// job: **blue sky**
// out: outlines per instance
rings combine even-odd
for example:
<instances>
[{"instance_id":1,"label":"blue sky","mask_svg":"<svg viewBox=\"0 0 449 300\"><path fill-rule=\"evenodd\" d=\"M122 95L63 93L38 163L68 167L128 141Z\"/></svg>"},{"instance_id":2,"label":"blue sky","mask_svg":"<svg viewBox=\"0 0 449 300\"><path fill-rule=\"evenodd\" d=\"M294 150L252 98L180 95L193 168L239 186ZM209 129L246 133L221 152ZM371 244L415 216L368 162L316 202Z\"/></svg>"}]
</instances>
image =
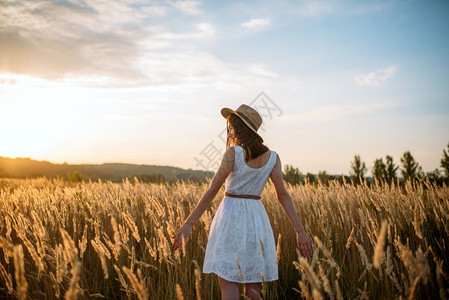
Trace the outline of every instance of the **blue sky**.
<instances>
[{"instance_id":1,"label":"blue sky","mask_svg":"<svg viewBox=\"0 0 449 300\"><path fill-rule=\"evenodd\" d=\"M4 1L0 13L0 156L27 157L55 162L82 163L122 162L177 166L185 168L202 169L197 160L211 143L218 150L214 158L208 160L207 168L213 171L225 145L218 136L226 126L220 114L221 107L237 108L241 103L252 104L263 114L262 98L255 99L262 91L279 110L274 116L264 116L264 129L261 133L269 147L278 153L284 166L290 163L305 173L325 170L333 174L349 173L350 161L359 153L371 171L374 159L391 155L398 165L404 151L410 151L426 172L436 169L449 140L449 31L448 1L207 1L70 1Z\"/></svg>"}]
</instances>

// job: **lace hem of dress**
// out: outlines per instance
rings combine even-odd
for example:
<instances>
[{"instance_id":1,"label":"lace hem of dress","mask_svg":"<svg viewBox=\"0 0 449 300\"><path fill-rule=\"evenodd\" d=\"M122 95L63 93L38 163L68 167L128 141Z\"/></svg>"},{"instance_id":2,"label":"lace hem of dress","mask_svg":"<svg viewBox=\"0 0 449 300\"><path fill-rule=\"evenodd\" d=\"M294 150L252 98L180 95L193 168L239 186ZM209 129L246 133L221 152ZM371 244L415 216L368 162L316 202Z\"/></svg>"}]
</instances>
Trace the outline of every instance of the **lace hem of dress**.
<instances>
[{"instance_id":1,"label":"lace hem of dress","mask_svg":"<svg viewBox=\"0 0 449 300\"><path fill-rule=\"evenodd\" d=\"M203 271L203 274L215 274L226 280L231 282L242 283L262 283L262 280L260 279L248 280L243 280L245 279L239 280L231 279L231 277L224 275L218 271ZM265 278L264 276L264 282L269 282L274 281L279 279L278 276L277 277L269 278Z\"/></svg>"}]
</instances>

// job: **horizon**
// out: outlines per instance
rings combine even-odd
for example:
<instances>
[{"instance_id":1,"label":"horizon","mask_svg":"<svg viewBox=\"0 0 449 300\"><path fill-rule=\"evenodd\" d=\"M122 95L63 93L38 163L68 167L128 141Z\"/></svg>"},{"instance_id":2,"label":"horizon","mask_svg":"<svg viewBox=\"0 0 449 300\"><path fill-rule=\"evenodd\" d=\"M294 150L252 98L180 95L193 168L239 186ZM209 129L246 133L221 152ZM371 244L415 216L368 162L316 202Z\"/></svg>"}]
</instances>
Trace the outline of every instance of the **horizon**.
<instances>
[{"instance_id":1,"label":"horizon","mask_svg":"<svg viewBox=\"0 0 449 300\"><path fill-rule=\"evenodd\" d=\"M179 167L183 169L216 171L225 147L223 136L227 123L220 113L222 107L235 109L243 102L258 110L264 121L259 131L267 146L279 154L283 167L290 164L304 173L349 174L351 162L358 153L368 168L366 176L371 176L374 160L390 154L397 166L404 152L409 151L426 173L440 168L440 161L449 141L449 43L445 30L449 25L449 1L352 1L259 1L251 5L245 2L187 1L149 2L132 0L125 3L26 1L11 1L2 4L0 38L0 156L13 158L22 157L54 163L83 164L123 163Z\"/></svg>"},{"instance_id":2,"label":"horizon","mask_svg":"<svg viewBox=\"0 0 449 300\"><path fill-rule=\"evenodd\" d=\"M183 168L178 166L170 165L146 164L115 161L94 163L71 163L66 161L62 162L57 162L46 160L39 160L29 157L6 157L0 155L0 158L9 159L13 160L16 159L25 159L30 160L41 163L49 163L55 165L66 165L70 166L83 165L91 165L98 166L110 164L122 164L126 165L147 166L162 167L177 168L188 171L190 170L192 171L217 172L199 169ZM346 176L351 177L350 172L346 173L331 173L326 170L320 170L316 172L304 171L293 165L289 165L295 168L297 168L301 176L306 176L307 174L311 174L317 176L319 172L324 171L331 176ZM396 172L397 178L403 178L401 173L402 165L394 161L395 165L399 167ZM367 165L367 170L363 178L372 178L373 176L371 170ZM282 171L285 172L287 165L282 165ZM428 171L423 170L424 173L431 172L435 170ZM441 168L437 168L439 169L443 172Z\"/></svg>"}]
</instances>

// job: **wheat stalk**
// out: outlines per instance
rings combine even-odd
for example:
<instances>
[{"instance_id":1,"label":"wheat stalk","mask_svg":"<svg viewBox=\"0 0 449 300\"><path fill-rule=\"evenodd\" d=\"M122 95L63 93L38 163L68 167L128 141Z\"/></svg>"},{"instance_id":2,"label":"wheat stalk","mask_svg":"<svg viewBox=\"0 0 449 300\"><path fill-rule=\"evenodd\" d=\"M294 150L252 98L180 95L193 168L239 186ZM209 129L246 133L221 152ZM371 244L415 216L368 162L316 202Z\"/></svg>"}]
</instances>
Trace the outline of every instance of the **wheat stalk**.
<instances>
[{"instance_id":1,"label":"wheat stalk","mask_svg":"<svg viewBox=\"0 0 449 300\"><path fill-rule=\"evenodd\" d=\"M84 228L83 233L82 239L78 241L78 245L80 252L80 256L82 259L87 248L87 230L88 228L87 223Z\"/></svg>"},{"instance_id":2,"label":"wheat stalk","mask_svg":"<svg viewBox=\"0 0 449 300\"><path fill-rule=\"evenodd\" d=\"M311 300L312 299L309 289L306 285L302 280L299 280L298 283L305 299L307 300Z\"/></svg>"},{"instance_id":3,"label":"wheat stalk","mask_svg":"<svg viewBox=\"0 0 449 300\"><path fill-rule=\"evenodd\" d=\"M115 218L116 217L111 217L111 225L113 229L114 234L113 235L114 242L116 253L119 254L121 249L120 245L121 243L121 241L120 236L121 238L120 232L118 228L117 222Z\"/></svg>"},{"instance_id":4,"label":"wheat stalk","mask_svg":"<svg viewBox=\"0 0 449 300\"><path fill-rule=\"evenodd\" d=\"M314 236L314 239L317 244L319 247L323 252L328 259L329 264L337 270L337 278L339 278L341 274L340 268L334 259L330 252L320 240L317 236Z\"/></svg>"},{"instance_id":5,"label":"wheat stalk","mask_svg":"<svg viewBox=\"0 0 449 300\"><path fill-rule=\"evenodd\" d=\"M334 281L335 285L335 287L337 298L336 296L337 300L341 300L345 299L343 297L343 295L339 285L338 280L336 280Z\"/></svg>"},{"instance_id":6,"label":"wheat stalk","mask_svg":"<svg viewBox=\"0 0 449 300\"><path fill-rule=\"evenodd\" d=\"M127 211L125 214L125 211L122 215L124 219L131 231L133 236L139 244L140 240L140 236L139 233L138 228L130 214Z\"/></svg>"},{"instance_id":7,"label":"wheat stalk","mask_svg":"<svg viewBox=\"0 0 449 300\"><path fill-rule=\"evenodd\" d=\"M361 256L363 262L365 266L368 271L372 269L372 265L369 261L367 256L365 250L361 244L359 244L355 239L354 242L356 245L358 249Z\"/></svg>"},{"instance_id":8,"label":"wheat stalk","mask_svg":"<svg viewBox=\"0 0 449 300\"><path fill-rule=\"evenodd\" d=\"M319 273L322 280L323 284L324 291L328 294L331 299L334 299L334 294L329 280L324 272L323 268L322 267L320 263L319 268Z\"/></svg>"},{"instance_id":9,"label":"wheat stalk","mask_svg":"<svg viewBox=\"0 0 449 300\"><path fill-rule=\"evenodd\" d=\"M114 268L119 278L119 280L125 291L127 295L127 298L130 299L131 297L131 295L129 291L128 285L120 270L120 268L116 265L114 263Z\"/></svg>"},{"instance_id":10,"label":"wheat stalk","mask_svg":"<svg viewBox=\"0 0 449 300\"><path fill-rule=\"evenodd\" d=\"M74 266L73 266L71 270L71 274L72 276L69 284L69 288L66 293L65 295L65 299L68 300L76 300L78 299L78 295L81 291L80 287L79 287L78 283L80 279L81 268L81 264L80 262L76 262Z\"/></svg>"},{"instance_id":11,"label":"wheat stalk","mask_svg":"<svg viewBox=\"0 0 449 300\"><path fill-rule=\"evenodd\" d=\"M355 228L353 227L349 236L347 240L346 247L345 245L346 249L349 249L351 242L353 241L354 231Z\"/></svg>"},{"instance_id":12,"label":"wheat stalk","mask_svg":"<svg viewBox=\"0 0 449 300\"><path fill-rule=\"evenodd\" d=\"M91 244L97 254L100 259L102 268L103 270L104 278L107 279L109 278L108 270L105 255L102 248L99 246L96 240L92 239L91 242Z\"/></svg>"},{"instance_id":13,"label":"wheat stalk","mask_svg":"<svg viewBox=\"0 0 449 300\"><path fill-rule=\"evenodd\" d=\"M4 266L0 263L0 274L4 281L6 285L8 292L8 294L12 294L13 292L13 287L12 278L10 274L5 270Z\"/></svg>"},{"instance_id":14,"label":"wheat stalk","mask_svg":"<svg viewBox=\"0 0 449 300\"><path fill-rule=\"evenodd\" d=\"M14 254L13 256L15 271L14 271L16 283L17 283L16 287L16 291L18 299L26 299L27 295L28 283L25 277L24 255L22 245L16 245L18 246L14 246Z\"/></svg>"},{"instance_id":15,"label":"wheat stalk","mask_svg":"<svg viewBox=\"0 0 449 300\"><path fill-rule=\"evenodd\" d=\"M176 284L176 292L177 300L184 300L184 298L182 290L179 284Z\"/></svg>"},{"instance_id":16,"label":"wheat stalk","mask_svg":"<svg viewBox=\"0 0 449 300\"><path fill-rule=\"evenodd\" d=\"M196 298L197 300L201 300L201 284L200 286L201 280L201 278L200 269L198 264L194 259L193 262L195 266L194 272L195 280L195 284Z\"/></svg>"},{"instance_id":17,"label":"wheat stalk","mask_svg":"<svg viewBox=\"0 0 449 300\"><path fill-rule=\"evenodd\" d=\"M242 272L238 258L236 256L235 260L239 271L239 279L242 280L243 276L242 277Z\"/></svg>"},{"instance_id":18,"label":"wheat stalk","mask_svg":"<svg viewBox=\"0 0 449 300\"><path fill-rule=\"evenodd\" d=\"M383 250L386 238L387 226L387 221L383 220L385 221L382 221L381 228L375 248L373 260L373 266L377 269L379 269L384 257L384 252Z\"/></svg>"},{"instance_id":19,"label":"wheat stalk","mask_svg":"<svg viewBox=\"0 0 449 300\"><path fill-rule=\"evenodd\" d=\"M321 286L321 282L319 281L318 277L312 268L304 257L300 257L299 260L300 266L302 267L306 274L312 286L312 293L313 295L313 290L320 290Z\"/></svg>"},{"instance_id":20,"label":"wheat stalk","mask_svg":"<svg viewBox=\"0 0 449 300\"><path fill-rule=\"evenodd\" d=\"M416 235L422 240L423 239L423 235L421 231L420 224L420 211L419 206L420 205L416 204L414 210L414 219L413 223Z\"/></svg>"},{"instance_id":21,"label":"wheat stalk","mask_svg":"<svg viewBox=\"0 0 449 300\"><path fill-rule=\"evenodd\" d=\"M140 269L137 270L138 277L136 277L132 270L126 267L121 268L127 276L130 281L131 285L135 291L139 299L140 300L147 300L149 297L145 282L144 280Z\"/></svg>"},{"instance_id":22,"label":"wheat stalk","mask_svg":"<svg viewBox=\"0 0 449 300\"><path fill-rule=\"evenodd\" d=\"M279 264L281 252L281 233L279 233L278 236L277 244L276 249L276 263Z\"/></svg>"}]
</instances>

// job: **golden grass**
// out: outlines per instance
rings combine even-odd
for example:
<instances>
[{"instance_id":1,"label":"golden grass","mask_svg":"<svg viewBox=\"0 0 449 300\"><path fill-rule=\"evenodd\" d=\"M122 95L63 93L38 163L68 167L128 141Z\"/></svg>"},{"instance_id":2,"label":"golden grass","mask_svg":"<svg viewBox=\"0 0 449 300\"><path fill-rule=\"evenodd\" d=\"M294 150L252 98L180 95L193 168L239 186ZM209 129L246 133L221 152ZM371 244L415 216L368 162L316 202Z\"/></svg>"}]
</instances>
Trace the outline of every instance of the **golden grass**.
<instances>
[{"instance_id":1,"label":"golden grass","mask_svg":"<svg viewBox=\"0 0 449 300\"><path fill-rule=\"evenodd\" d=\"M207 189L208 184L178 183L171 185L149 184L126 180L122 183L98 182L71 184L62 181L40 178L24 180L0 179L0 295L8 295L12 298L83 299L95 298L136 299L219 299L220 292L216 276L201 272L210 224L214 214L224 195L224 187L218 194L211 206L195 225L188 242L175 252L171 246L171 236L187 217ZM404 186L376 184L372 186L331 183L327 186L309 184L298 186L286 185L305 228L314 242L313 256L309 259L302 257L296 247L296 234L276 198L274 188L270 181L263 192L262 199L270 219L277 242L276 254L279 267L279 281L264 282L261 296L265 299L288 299L302 296L308 299L421 299L444 299L448 293L449 278L448 274L449 192L448 187L438 187L428 182L408 183Z\"/></svg>"}]
</instances>

